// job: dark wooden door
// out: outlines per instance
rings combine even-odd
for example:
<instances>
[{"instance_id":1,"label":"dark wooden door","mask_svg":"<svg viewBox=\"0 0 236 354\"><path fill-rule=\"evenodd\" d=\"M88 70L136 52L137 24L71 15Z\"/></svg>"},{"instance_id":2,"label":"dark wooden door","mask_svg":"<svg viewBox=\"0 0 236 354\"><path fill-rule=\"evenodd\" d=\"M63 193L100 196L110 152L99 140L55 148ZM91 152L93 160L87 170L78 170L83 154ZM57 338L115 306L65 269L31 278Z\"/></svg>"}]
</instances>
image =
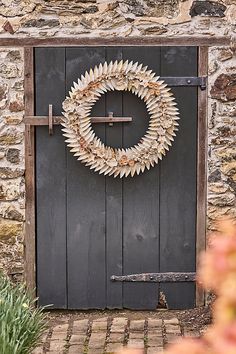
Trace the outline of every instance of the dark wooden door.
<instances>
[{"instance_id":1,"label":"dark wooden door","mask_svg":"<svg viewBox=\"0 0 236 354\"><path fill-rule=\"evenodd\" d=\"M195 283L156 284L152 283L115 283L110 281L111 275L117 275L150 272L195 272L196 177L197 99L197 89L193 87L179 87L173 89L180 111L180 127L172 147L161 163L140 175L121 179L99 175L83 165L68 151L59 126L55 127L53 136L48 136L48 127L37 127L36 132L37 250L37 289L40 305L52 304L56 308L83 309L123 308L138 309L155 309L158 305L160 293L164 294L169 308L186 308L193 307L195 303ZM48 105L53 103L53 114L60 115L62 110L62 103L72 84L83 73L101 62L120 59L137 61L144 64L161 76L197 76L197 47L75 47L70 48L35 48L35 99L36 115L47 115ZM106 116L110 110L117 116L133 116L133 122L118 123L111 126L103 124L94 125L95 132L105 143L114 147L127 147L136 143L146 131L149 119L144 102L128 92L111 92L102 96L94 107L92 115Z\"/></svg>"}]
</instances>

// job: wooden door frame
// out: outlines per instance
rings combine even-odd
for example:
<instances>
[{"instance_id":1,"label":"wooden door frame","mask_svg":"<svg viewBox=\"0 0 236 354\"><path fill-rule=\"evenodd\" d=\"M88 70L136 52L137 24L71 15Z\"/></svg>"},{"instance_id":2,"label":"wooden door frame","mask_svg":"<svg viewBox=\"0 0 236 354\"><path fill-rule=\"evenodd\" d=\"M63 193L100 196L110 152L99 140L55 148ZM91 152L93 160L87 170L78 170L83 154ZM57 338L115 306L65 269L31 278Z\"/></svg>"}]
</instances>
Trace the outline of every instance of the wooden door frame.
<instances>
[{"instance_id":1,"label":"wooden door frame","mask_svg":"<svg viewBox=\"0 0 236 354\"><path fill-rule=\"evenodd\" d=\"M36 243L35 192L35 127L31 125L25 125L25 177L26 199L25 244L25 278L27 287L31 292L35 293L36 285ZM207 90L202 90L198 87L198 104L197 159L197 204L196 227L196 267L198 266L200 254L205 248L206 244L206 214L207 192ZM33 47L24 46L24 79L25 101L25 115L34 115L34 47L39 46L39 42L36 41ZM195 41L191 36L191 45L198 45L198 76L207 76L208 70L208 47L205 42ZM166 41L151 41L150 45L170 45L188 46L190 41L176 40L170 42L167 38ZM83 43L69 40L67 44L65 40L60 43L54 40L47 39L46 45L51 46L86 45ZM196 306L200 306L204 305L204 292L198 284L196 284ZM97 42L92 41L93 45L110 45L104 40L98 39ZM134 39L130 39L126 38L125 45L134 45ZM139 39L135 41L135 45L143 46L143 40ZM113 40L112 45L124 45L124 42L115 44ZM215 42L221 42L218 44L223 44L222 39ZM197 43L202 44L200 47ZM145 45L148 45L146 40Z\"/></svg>"}]
</instances>

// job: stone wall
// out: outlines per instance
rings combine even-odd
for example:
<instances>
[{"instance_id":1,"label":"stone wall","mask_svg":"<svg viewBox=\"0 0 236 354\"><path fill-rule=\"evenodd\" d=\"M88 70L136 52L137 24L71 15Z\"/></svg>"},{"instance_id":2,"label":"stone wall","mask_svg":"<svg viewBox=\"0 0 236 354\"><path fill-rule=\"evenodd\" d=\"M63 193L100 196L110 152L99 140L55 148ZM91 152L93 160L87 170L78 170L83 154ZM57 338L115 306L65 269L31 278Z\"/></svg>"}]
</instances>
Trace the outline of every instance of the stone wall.
<instances>
[{"instance_id":1,"label":"stone wall","mask_svg":"<svg viewBox=\"0 0 236 354\"><path fill-rule=\"evenodd\" d=\"M209 136L208 181L208 229L214 229L214 222L217 218L226 216L236 218L236 103L236 47L231 48L227 47L220 48L212 47L209 53L209 111L208 126Z\"/></svg>"},{"instance_id":2,"label":"stone wall","mask_svg":"<svg viewBox=\"0 0 236 354\"><path fill-rule=\"evenodd\" d=\"M23 256L23 235L25 198L24 187L24 125L22 122L23 117L24 101L23 60L23 49L5 48L0 48L0 113L1 117L0 124L0 218L0 268L5 270L14 277L18 277L22 272Z\"/></svg>"},{"instance_id":3,"label":"stone wall","mask_svg":"<svg viewBox=\"0 0 236 354\"><path fill-rule=\"evenodd\" d=\"M235 142L236 126L236 108L235 104L236 96L236 53L235 49L236 23L236 0L208 1L173 0L96 0L46 0L3 0L0 4L0 38L37 37L99 37L107 38L135 36L141 37L152 36L170 37L191 36L206 37L224 36L231 39L231 45L227 47L211 47L209 58L209 108L208 121L209 143L208 166L208 229L214 229L214 221L220 216L236 216L236 202L235 198L236 180ZM24 126L22 122L23 114L23 67L24 61L22 49L1 47L0 52L0 110L1 114L0 157L0 268L17 278L23 271L24 205L25 201L24 180Z\"/></svg>"}]
</instances>

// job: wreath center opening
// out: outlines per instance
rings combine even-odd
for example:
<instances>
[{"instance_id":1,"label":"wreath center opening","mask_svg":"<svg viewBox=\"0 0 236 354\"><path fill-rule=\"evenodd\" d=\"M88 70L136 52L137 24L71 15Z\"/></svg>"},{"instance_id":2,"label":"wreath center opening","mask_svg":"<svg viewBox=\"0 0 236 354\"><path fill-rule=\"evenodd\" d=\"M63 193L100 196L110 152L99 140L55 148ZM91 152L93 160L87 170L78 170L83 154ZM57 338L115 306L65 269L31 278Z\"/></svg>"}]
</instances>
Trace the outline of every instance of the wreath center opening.
<instances>
[{"instance_id":1,"label":"wreath center opening","mask_svg":"<svg viewBox=\"0 0 236 354\"><path fill-rule=\"evenodd\" d=\"M142 100L135 95L127 91L113 91L105 94L96 102L91 111L91 116L108 116L108 112L113 112L115 117L124 117L122 116L132 117L132 122L116 122L111 127L108 123L99 124L93 123L92 128L98 138L100 138L103 143L113 148L128 148L139 143L148 130L149 121L149 117L146 106L143 100Z\"/></svg>"}]
</instances>

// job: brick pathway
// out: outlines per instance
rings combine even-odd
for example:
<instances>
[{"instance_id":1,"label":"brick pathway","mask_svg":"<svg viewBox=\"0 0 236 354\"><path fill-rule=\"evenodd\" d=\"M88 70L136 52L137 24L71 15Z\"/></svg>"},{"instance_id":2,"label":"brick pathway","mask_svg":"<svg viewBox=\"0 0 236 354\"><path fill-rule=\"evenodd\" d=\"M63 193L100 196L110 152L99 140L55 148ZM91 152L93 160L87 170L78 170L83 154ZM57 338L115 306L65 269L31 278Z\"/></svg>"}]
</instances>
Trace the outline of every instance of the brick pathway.
<instances>
[{"instance_id":1,"label":"brick pathway","mask_svg":"<svg viewBox=\"0 0 236 354\"><path fill-rule=\"evenodd\" d=\"M156 319L152 318L131 320L125 317L117 317L113 318L102 318L91 320L87 319L70 321L55 326L51 329L43 336L39 347L34 350L31 354L41 354L45 353L56 354L110 354L115 353L123 347L134 348L140 349L140 353L147 354L154 354L162 352L165 347L168 343L172 343L177 340L183 335L187 336L196 337L200 336L198 332L181 329L179 322L177 318L167 319Z\"/></svg>"}]
</instances>

